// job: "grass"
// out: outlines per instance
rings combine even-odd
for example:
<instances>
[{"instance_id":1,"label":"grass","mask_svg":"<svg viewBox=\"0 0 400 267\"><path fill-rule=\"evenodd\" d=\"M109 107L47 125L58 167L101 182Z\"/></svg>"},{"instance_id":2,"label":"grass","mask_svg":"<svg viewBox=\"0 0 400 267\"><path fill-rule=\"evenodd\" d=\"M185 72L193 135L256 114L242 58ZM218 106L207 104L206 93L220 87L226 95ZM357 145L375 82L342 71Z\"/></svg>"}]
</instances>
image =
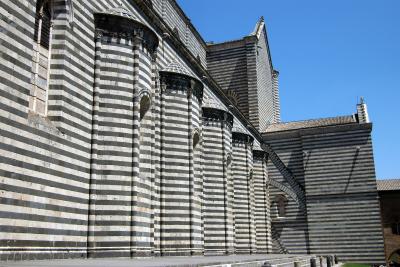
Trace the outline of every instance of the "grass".
<instances>
[{"instance_id":1,"label":"grass","mask_svg":"<svg viewBox=\"0 0 400 267\"><path fill-rule=\"evenodd\" d=\"M343 267L370 267L370 265L369 264L357 263L346 263L341 266Z\"/></svg>"}]
</instances>

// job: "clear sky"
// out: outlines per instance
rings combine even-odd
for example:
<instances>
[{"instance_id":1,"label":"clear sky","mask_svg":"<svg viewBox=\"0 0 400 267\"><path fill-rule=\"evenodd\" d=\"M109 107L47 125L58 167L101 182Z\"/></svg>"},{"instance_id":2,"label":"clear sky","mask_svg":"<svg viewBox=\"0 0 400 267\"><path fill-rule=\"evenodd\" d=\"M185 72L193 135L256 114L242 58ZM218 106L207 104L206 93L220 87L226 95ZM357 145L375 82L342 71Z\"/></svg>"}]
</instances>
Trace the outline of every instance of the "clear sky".
<instances>
[{"instance_id":1,"label":"clear sky","mask_svg":"<svg viewBox=\"0 0 400 267\"><path fill-rule=\"evenodd\" d=\"M356 105L360 95L365 98L373 125L372 132L377 179L400 178L400 0L333 0L329 1L311 0L178 0L178 2L206 41L222 42L226 40L239 39L252 31L259 17L264 16L266 23L274 68L280 71L280 94L282 121L290 121L353 114L356 110Z\"/></svg>"}]
</instances>

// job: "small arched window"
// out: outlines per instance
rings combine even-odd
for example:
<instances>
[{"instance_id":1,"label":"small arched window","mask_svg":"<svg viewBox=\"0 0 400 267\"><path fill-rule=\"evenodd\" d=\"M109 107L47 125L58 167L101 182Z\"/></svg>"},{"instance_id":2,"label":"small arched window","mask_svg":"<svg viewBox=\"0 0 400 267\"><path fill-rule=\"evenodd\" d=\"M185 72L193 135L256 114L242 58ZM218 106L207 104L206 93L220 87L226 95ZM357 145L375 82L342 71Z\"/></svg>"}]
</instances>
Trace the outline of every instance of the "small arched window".
<instances>
[{"instance_id":1,"label":"small arched window","mask_svg":"<svg viewBox=\"0 0 400 267\"><path fill-rule=\"evenodd\" d=\"M140 101L140 119L141 121L149 110L150 108L150 98L146 95L142 97Z\"/></svg>"},{"instance_id":2,"label":"small arched window","mask_svg":"<svg viewBox=\"0 0 400 267\"><path fill-rule=\"evenodd\" d=\"M52 4L51 0L38 0L36 4L35 29L34 30L34 60L33 64L34 82L34 87L31 92L30 101L30 109L41 115L46 116L47 110L48 87L50 63L50 58L52 31Z\"/></svg>"}]
</instances>

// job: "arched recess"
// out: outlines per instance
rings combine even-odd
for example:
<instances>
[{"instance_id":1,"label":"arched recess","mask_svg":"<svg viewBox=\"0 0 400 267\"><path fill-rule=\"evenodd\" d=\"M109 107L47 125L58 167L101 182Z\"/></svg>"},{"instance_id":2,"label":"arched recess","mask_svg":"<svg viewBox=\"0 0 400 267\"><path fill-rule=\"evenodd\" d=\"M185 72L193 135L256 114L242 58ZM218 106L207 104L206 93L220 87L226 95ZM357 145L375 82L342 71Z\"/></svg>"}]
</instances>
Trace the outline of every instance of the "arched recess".
<instances>
[{"instance_id":1,"label":"arched recess","mask_svg":"<svg viewBox=\"0 0 400 267\"><path fill-rule=\"evenodd\" d=\"M198 129L194 129L192 137L193 142L192 140L193 146L193 150L195 150L198 145L201 141L201 138L200 133Z\"/></svg>"},{"instance_id":2,"label":"arched recess","mask_svg":"<svg viewBox=\"0 0 400 267\"><path fill-rule=\"evenodd\" d=\"M140 100L140 121L142 121L142 120L150 109L151 103L151 101L149 95L146 94L142 96Z\"/></svg>"},{"instance_id":3,"label":"arched recess","mask_svg":"<svg viewBox=\"0 0 400 267\"><path fill-rule=\"evenodd\" d=\"M305 215L306 213L306 209L304 205L302 204L302 200L298 198L298 197L291 187L289 187L280 182L279 182L274 179L269 179L269 184L285 193L287 195L297 203L301 212Z\"/></svg>"}]
</instances>

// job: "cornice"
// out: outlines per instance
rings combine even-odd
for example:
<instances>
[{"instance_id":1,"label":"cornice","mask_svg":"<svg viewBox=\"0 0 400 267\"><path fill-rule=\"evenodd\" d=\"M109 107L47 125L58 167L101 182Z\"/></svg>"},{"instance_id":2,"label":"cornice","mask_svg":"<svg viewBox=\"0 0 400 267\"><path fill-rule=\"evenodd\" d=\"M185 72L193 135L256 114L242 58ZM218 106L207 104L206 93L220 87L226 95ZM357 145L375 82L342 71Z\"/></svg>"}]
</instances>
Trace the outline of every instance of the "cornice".
<instances>
[{"instance_id":1,"label":"cornice","mask_svg":"<svg viewBox=\"0 0 400 267\"><path fill-rule=\"evenodd\" d=\"M158 35L145 25L129 16L124 16L105 11L103 12L98 12L94 13L95 24L96 28L96 36L102 36L100 35L115 37L136 38L142 41L143 44L153 53L155 53L159 43L159 41L157 36Z\"/></svg>"},{"instance_id":2,"label":"cornice","mask_svg":"<svg viewBox=\"0 0 400 267\"><path fill-rule=\"evenodd\" d=\"M233 115L230 113L224 110L219 109L210 107L204 107L202 108L203 116L203 120L208 121L219 121L225 123L231 127L232 129L233 125Z\"/></svg>"},{"instance_id":3,"label":"cornice","mask_svg":"<svg viewBox=\"0 0 400 267\"><path fill-rule=\"evenodd\" d=\"M187 91L188 96L193 95L197 98L201 104L203 97L203 89L204 87L202 83L193 77L184 74L172 72L164 71L160 71L160 78L161 86L163 91L173 90L182 91Z\"/></svg>"},{"instance_id":4,"label":"cornice","mask_svg":"<svg viewBox=\"0 0 400 267\"><path fill-rule=\"evenodd\" d=\"M254 139L254 137L245 133L239 132L232 132L232 139L233 143L243 143L249 145L253 145Z\"/></svg>"},{"instance_id":5,"label":"cornice","mask_svg":"<svg viewBox=\"0 0 400 267\"><path fill-rule=\"evenodd\" d=\"M267 158L268 154L266 151L260 150L253 150L253 157L254 159L258 159L263 160Z\"/></svg>"}]
</instances>

